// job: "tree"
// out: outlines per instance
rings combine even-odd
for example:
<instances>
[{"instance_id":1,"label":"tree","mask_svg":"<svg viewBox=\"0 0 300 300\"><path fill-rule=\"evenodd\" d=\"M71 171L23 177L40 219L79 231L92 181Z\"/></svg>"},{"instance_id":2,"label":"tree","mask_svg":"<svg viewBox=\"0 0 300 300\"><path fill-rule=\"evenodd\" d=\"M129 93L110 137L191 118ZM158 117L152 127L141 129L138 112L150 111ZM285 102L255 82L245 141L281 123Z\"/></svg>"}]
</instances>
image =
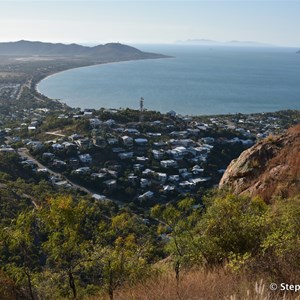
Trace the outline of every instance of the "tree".
<instances>
[{"instance_id":1,"label":"tree","mask_svg":"<svg viewBox=\"0 0 300 300\"><path fill-rule=\"evenodd\" d=\"M202 243L201 250L209 265L221 264L227 260L231 256L249 255L254 256L259 252L261 244L267 234L268 224L267 211L268 213L268 207L262 199L258 198L252 199L246 196L238 196L229 194L224 196L220 195L213 197L207 205L206 212L198 223L196 230L197 234L201 236Z\"/></svg>"},{"instance_id":2,"label":"tree","mask_svg":"<svg viewBox=\"0 0 300 300\"><path fill-rule=\"evenodd\" d=\"M270 222L268 227L269 229L268 234L262 244L262 253L259 257L261 269L270 273L279 282L294 282L295 278L299 278L300 274L299 270L300 268L300 201L299 197L288 199L277 199L269 211L268 215Z\"/></svg>"},{"instance_id":3,"label":"tree","mask_svg":"<svg viewBox=\"0 0 300 300\"><path fill-rule=\"evenodd\" d=\"M47 263L49 267L59 272L62 272L67 275L69 287L72 292L73 298L77 299L76 275L83 263L89 258L89 254L92 250L92 240L87 240L85 237L85 233L83 225L88 217L89 208L86 200L82 200L76 203L72 197L68 196L60 196L49 200L49 205L41 211L41 215L42 221L45 227L46 240L43 244L43 249L47 255Z\"/></svg>"},{"instance_id":4,"label":"tree","mask_svg":"<svg viewBox=\"0 0 300 300\"><path fill-rule=\"evenodd\" d=\"M180 271L182 266L188 267L192 265L200 263L202 261L198 236L195 234L194 229L202 213L202 207L199 205L195 205L194 199L186 198L177 203L176 205L169 204L165 206L157 205L151 209L151 216L158 220L160 224L160 232L170 232L170 240L166 245L166 251L172 256L174 263L174 269L176 276L177 284L179 281Z\"/></svg>"},{"instance_id":5,"label":"tree","mask_svg":"<svg viewBox=\"0 0 300 300\"><path fill-rule=\"evenodd\" d=\"M16 299L18 294L19 294L14 282L3 270L0 270L0 299L11 300Z\"/></svg>"},{"instance_id":6,"label":"tree","mask_svg":"<svg viewBox=\"0 0 300 300\"><path fill-rule=\"evenodd\" d=\"M40 264L40 241L37 228L36 215L36 210L31 210L20 213L12 226L8 227L2 231L1 238L1 245L2 247L1 256L3 263L2 267L15 281L18 286L27 286L28 292L31 299L34 300L35 298L33 279L36 271L38 271Z\"/></svg>"},{"instance_id":7,"label":"tree","mask_svg":"<svg viewBox=\"0 0 300 300\"><path fill-rule=\"evenodd\" d=\"M152 238L148 228L134 215L133 215L128 212L122 212L111 219L111 236L113 240L112 244L106 247L106 252L103 258L104 283L108 292L110 299L114 299L114 290L125 283L133 283L137 280L147 277L151 272L150 262L154 259L154 246Z\"/></svg>"}]
</instances>

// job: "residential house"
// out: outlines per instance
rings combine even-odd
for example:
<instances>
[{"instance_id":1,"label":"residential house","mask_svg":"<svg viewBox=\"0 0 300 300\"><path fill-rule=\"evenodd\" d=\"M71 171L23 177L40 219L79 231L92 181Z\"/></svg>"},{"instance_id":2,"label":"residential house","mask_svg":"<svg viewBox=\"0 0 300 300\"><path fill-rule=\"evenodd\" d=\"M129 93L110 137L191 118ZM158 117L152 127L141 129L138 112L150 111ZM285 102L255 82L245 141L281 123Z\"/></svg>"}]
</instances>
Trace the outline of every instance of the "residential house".
<instances>
[{"instance_id":1,"label":"residential house","mask_svg":"<svg viewBox=\"0 0 300 300\"><path fill-rule=\"evenodd\" d=\"M84 117L90 119L93 117L93 112L91 111L85 111L83 114Z\"/></svg>"},{"instance_id":2,"label":"residential house","mask_svg":"<svg viewBox=\"0 0 300 300\"><path fill-rule=\"evenodd\" d=\"M202 174L204 171L205 170L198 165L194 165L196 166L193 166L192 171L194 175Z\"/></svg>"},{"instance_id":3,"label":"residential house","mask_svg":"<svg viewBox=\"0 0 300 300\"><path fill-rule=\"evenodd\" d=\"M16 150L10 147L3 147L5 148L1 148L0 151L1 152L13 153L17 151Z\"/></svg>"},{"instance_id":4,"label":"residential house","mask_svg":"<svg viewBox=\"0 0 300 300\"><path fill-rule=\"evenodd\" d=\"M133 134L136 135L141 133L137 130L138 129L133 128L129 128L125 129L125 132L129 134Z\"/></svg>"},{"instance_id":5,"label":"residential house","mask_svg":"<svg viewBox=\"0 0 300 300\"><path fill-rule=\"evenodd\" d=\"M160 163L162 167L167 168L175 167L177 166L177 162L175 160L169 159L171 160L162 160Z\"/></svg>"},{"instance_id":6,"label":"residential house","mask_svg":"<svg viewBox=\"0 0 300 300\"><path fill-rule=\"evenodd\" d=\"M159 179L160 184L165 184L165 181L166 183L168 177L166 173L162 173L158 172L156 174L158 181Z\"/></svg>"},{"instance_id":7,"label":"residential house","mask_svg":"<svg viewBox=\"0 0 300 300\"><path fill-rule=\"evenodd\" d=\"M66 162L63 161L58 159L54 159L52 163L52 165L53 167L62 168L66 166Z\"/></svg>"},{"instance_id":8,"label":"residential house","mask_svg":"<svg viewBox=\"0 0 300 300\"><path fill-rule=\"evenodd\" d=\"M144 146L148 144L148 139L144 138L138 138L134 139L134 142L139 146Z\"/></svg>"},{"instance_id":9,"label":"residential house","mask_svg":"<svg viewBox=\"0 0 300 300\"><path fill-rule=\"evenodd\" d=\"M137 158L136 156L136 161L138 161L140 163L144 163L148 162L149 158L144 156L138 156Z\"/></svg>"},{"instance_id":10,"label":"residential house","mask_svg":"<svg viewBox=\"0 0 300 300\"><path fill-rule=\"evenodd\" d=\"M83 154L79 155L79 160L83 163L88 164L92 162L92 158L90 154Z\"/></svg>"},{"instance_id":11,"label":"residential house","mask_svg":"<svg viewBox=\"0 0 300 300\"><path fill-rule=\"evenodd\" d=\"M79 134L75 133L76 134L73 134L68 137L69 139L70 140L74 142L75 141L82 138L83 137Z\"/></svg>"},{"instance_id":12,"label":"residential house","mask_svg":"<svg viewBox=\"0 0 300 300\"><path fill-rule=\"evenodd\" d=\"M108 174L105 172L100 172L98 173L92 173L91 176L92 179L99 179L103 180L108 178Z\"/></svg>"},{"instance_id":13,"label":"residential house","mask_svg":"<svg viewBox=\"0 0 300 300\"><path fill-rule=\"evenodd\" d=\"M152 191L148 191L143 194L139 196L138 195L138 200L141 201L153 198L154 194Z\"/></svg>"},{"instance_id":14,"label":"residential house","mask_svg":"<svg viewBox=\"0 0 300 300\"><path fill-rule=\"evenodd\" d=\"M154 150L156 149L152 150L152 152L154 159L159 160L163 159L164 155L164 151L160 150Z\"/></svg>"},{"instance_id":15,"label":"residential house","mask_svg":"<svg viewBox=\"0 0 300 300\"><path fill-rule=\"evenodd\" d=\"M138 176L137 176L133 174L129 174L127 178L128 182L134 185L138 182L139 179Z\"/></svg>"},{"instance_id":16,"label":"residential house","mask_svg":"<svg viewBox=\"0 0 300 300\"><path fill-rule=\"evenodd\" d=\"M107 143L104 137L98 136L94 138L93 139L93 144L98 147L103 148L105 148L107 145Z\"/></svg>"},{"instance_id":17,"label":"residential house","mask_svg":"<svg viewBox=\"0 0 300 300\"><path fill-rule=\"evenodd\" d=\"M67 142L63 142L62 145L63 145L65 149L76 149L77 147L78 146L74 143L70 142L65 141Z\"/></svg>"},{"instance_id":18,"label":"residential house","mask_svg":"<svg viewBox=\"0 0 300 300\"><path fill-rule=\"evenodd\" d=\"M122 152L124 153L119 153L118 155L121 160L130 159L133 157L133 152Z\"/></svg>"},{"instance_id":19,"label":"residential house","mask_svg":"<svg viewBox=\"0 0 300 300\"><path fill-rule=\"evenodd\" d=\"M164 193L169 193L174 191L175 190L175 186L173 185L164 185L163 188Z\"/></svg>"},{"instance_id":20,"label":"residential house","mask_svg":"<svg viewBox=\"0 0 300 300\"><path fill-rule=\"evenodd\" d=\"M105 181L104 182L104 183L109 190L112 190L116 188L117 187L117 183L116 179L110 179Z\"/></svg>"},{"instance_id":21,"label":"residential house","mask_svg":"<svg viewBox=\"0 0 300 300\"><path fill-rule=\"evenodd\" d=\"M133 166L133 170L136 171L141 171L144 167L144 165L140 164L134 164Z\"/></svg>"},{"instance_id":22,"label":"residential house","mask_svg":"<svg viewBox=\"0 0 300 300\"><path fill-rule=\"evenodd\" d=\"M126 135L124 136L121 137L121 138L123 145L129 147L133 145L133 138L130 137Z\"/></svg>"},{"instance_id":23,"label":"residential house","mask_svg":"<svg viewBox=\"0 0 300 300\"><path fill-rule=\"evenodd\" d=\"M146 169L142 172L142 175L148 177L155 173L156 172L148 168Z\"/></svg>"},{"instance_id":24,"label":"residential house","mask_svg":"<svg viewBox=\"0 0 300 300\"><path fill-rule=\"evenodd\" d=\"M58 143L55 143L50 146L52 147L54 151L60 151L64 149L64 146Z\"/></svg>"},{"instance_id":25,"label":"residential house","mask_svg":"<svg viewBox=\"0 0 300 300\"><path fill-rule=\"evenodd\" d=\"M166 113L166 114L171 117L176 117L176 114L178 114L174 111L172 110Z\"/></svg>"},{"instance_id":26,"label":"residential house","mask_svg":"<svg viewBox=\"0 0 300 300\"><path fill-rule=\"evenodd\" d=\"M31 149L35 150L39 150L43 148L43 143L39 141L31 141L26 144L26 145L30 147Z\"/></svg>"},{"instance_id":27,"label":"residential house","mask_svg":"<svg viewBox=\"0 0 300 300\"><path fill-rule=\"evenodd\" d=\"M210 144L210 145L214 143L215 141L216 140L212 137L205 137L201 139L202 142L206 144Z\"/></svg>"},{"instance_id":28,"label":"residential house","mask_svg":"<svg viewBox=\"0 0 300 300\"><path fill-rule=\"evenodd\" d=\"M111 119L108 120L102 123L108 126L111 126L115 124L116 123L115 120Z\"/></svg>"},{"instance_id":29,"label":"residential house","mask_svg":"<svg viewBox=\"0 0 300 300\"><path fill-rule=\"evenodd\" d=\"M174 175L170 175L168 179L169 182L174 183L175 183L179 182L180 178L180 176L176 174Z\"/></svg>"},{"instance_id":30,"label":"residential house","mask_svg":"<svg viewBox=\"0 0 300 300\"><path fill-rule=\"evenodd\" d=\"M98 127L102 124L102 120L101 122L98 118L92 118L94 119L90 119L90 124L92 128L97 128Z\"/></svg>"},{"instance_id":31,"label":"residential house","mask_svg":"<svg viewBox=\"0 0 300 300\"><path fill-rule=\"evenodd\" d=\"M113 145L118 144L118 139L116 138L109 138L108 137L107 142L109 145Z\"/></svg>"},{"instance_id":32,"label":"residential house","mask_svg":"<svg viewBox=\"0 0 300 300\"><path fill-rule=\"evenodd\" d=\"M141 178L140 181L140 185L143 190L145 188L151 186L151 181L145 178Z\"/></svg>"},{"instance_id":33,"label":"residential house","mask_svg":"<svg viewBox=\"0 0 300 300\"><path fill-rule=\"evenodd\" d=\"M85 174L89 174L91 171L92 170L88 167L83 167L79 168L73 171L73 173L81 175Z\"/></svg>"},{"instance_id":34,"label":"residential house","mask_svg":"<svg viewBox=\"0 0 300 300\"><path fill-rule=\"evenodd\" d=\"M88 138L81 138L83 139L79 139L74 142L78 145L79 148L83 150L85 149L85 150L90 148L92 145L92 143L90 139Z\"/></svg>"},{"instance_id":35,"label":"residential house","mask_svg":"<svg viewBox=\"0 0 300 300\"><path fill-rule=\"evenodd\" d=\"M74 167L78 167L79 163L79 160L76 158L70 158L69 160L69 164L70 166L76 168Z\"/></svg>"}]
</instances>

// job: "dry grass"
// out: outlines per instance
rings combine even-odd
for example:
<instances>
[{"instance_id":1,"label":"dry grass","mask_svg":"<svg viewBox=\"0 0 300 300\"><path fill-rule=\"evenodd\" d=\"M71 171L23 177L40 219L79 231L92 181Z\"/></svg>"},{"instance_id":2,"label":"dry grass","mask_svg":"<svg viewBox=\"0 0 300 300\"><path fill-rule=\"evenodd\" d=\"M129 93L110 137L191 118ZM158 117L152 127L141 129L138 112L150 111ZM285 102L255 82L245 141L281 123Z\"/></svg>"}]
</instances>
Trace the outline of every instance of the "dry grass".
<instances>
[{"instance_id":1,"label":"dry grass","mask_svg":"<svg viewBox=\"0 0 300 300\"><path fill-rule=\"evenodd\" d=\"M259 188L254 192L260 196L268 202L272 199L273 196L279 196L287 198L297 195L300 191L300 183L299 179L300 173L300 124L289 129L287 134L284 139L281 137L273 137L274 141L279 145L276 155L268 160L266 169L259 175L255 178L255 182L260 182Z\"/></svg>"},{"instance_id":2,"label":"dry grass","mask_svg":"<svg viewBox=\"0 0 300 300\"><path fill-rule=\"evenodd\" d=\"M295 135L299 135L300 133L300 124L298 124L288 129L288 132L291 134Z\"/></svg>"},{"instance_id":3,"label":"dry grass","mask_svg":"<svg viewBox=\"0 0 300 300\"><path fill-rule=\"evenodd\" d=\"M149 279L145 282L137 284L133 286L129 286L115 292L114 300L203 300L242 300L246 299L257 300L286 299L284 300L299 299L295 294L291 294L281 295L269 289L270 282L252 279L245 275L234 275L229 272L225 272L223 268L212 272L196 271L191 271L183 274L178 285L174 277L174 274L170 272L155 278ZM89 300L103 299L101 300L108 300L108 297L96 297Z\"/></svg>"}]
</instances>

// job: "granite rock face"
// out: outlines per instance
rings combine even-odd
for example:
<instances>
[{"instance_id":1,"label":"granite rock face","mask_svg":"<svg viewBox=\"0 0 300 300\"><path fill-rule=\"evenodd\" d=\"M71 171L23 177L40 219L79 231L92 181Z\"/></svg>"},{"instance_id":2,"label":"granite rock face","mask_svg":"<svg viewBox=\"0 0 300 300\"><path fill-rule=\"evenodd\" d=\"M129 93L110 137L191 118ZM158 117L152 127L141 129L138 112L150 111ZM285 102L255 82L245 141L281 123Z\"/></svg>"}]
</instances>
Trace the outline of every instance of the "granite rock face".
<instances>
[{"instance_id":1,"label":"granite rock face","mask_svg":"<svg viewBox=\"0 0 300 300\"><path fill-rule=\"evenodd\" d=\"M248 194L252 196L261 196L268 202L272 197L277 196L289 197L300 193L300 124L289 129L284 135L268 137L242 153L239 158L231 162L221 180L219 186L221 188L226 188L237 194Z\"/></svg>"}]
</instances>

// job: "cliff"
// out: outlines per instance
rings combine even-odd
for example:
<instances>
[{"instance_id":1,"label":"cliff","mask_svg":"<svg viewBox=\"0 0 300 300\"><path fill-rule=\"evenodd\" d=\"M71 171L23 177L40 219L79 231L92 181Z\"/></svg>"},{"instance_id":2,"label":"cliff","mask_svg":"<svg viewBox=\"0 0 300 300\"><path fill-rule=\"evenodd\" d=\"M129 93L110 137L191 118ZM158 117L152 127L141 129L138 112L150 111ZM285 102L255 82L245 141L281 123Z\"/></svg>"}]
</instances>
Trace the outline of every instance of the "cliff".
<instances>
[{"instance_id":1,"label":"cliff","mask_svg":"<svg viewBox=\"0 0 300 300\"><path fill-rule=\"evenodd\" d=\"M261 141L241 154L238 159L232 161L228 167L221 180L219 186L221 188L227 188L238 194L250 194L252 197L257 195L263 197L267 202L274 196L279 196L288 197L300 193L300 124L291 128L284 134L280 136L273 136Z\"/></svg>"}]
</instances>

